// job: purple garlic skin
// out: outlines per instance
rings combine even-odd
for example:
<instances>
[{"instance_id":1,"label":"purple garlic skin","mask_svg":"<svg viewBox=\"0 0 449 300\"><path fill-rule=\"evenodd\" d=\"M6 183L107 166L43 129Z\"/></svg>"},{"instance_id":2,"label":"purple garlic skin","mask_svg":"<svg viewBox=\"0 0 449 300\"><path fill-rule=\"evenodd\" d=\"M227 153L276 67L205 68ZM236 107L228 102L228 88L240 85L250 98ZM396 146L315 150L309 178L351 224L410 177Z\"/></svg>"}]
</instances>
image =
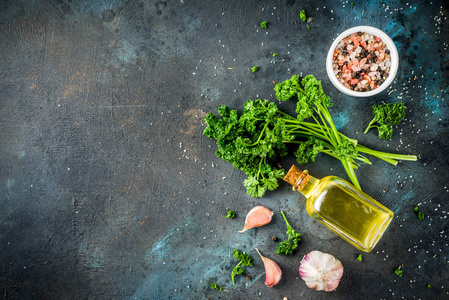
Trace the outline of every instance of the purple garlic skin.
<instances>
[{"instance_id":1,"label":"purple garlic skin","mask_svg":"<svg viewBox=\"0 0 449 300\"><path fill-rule=\"evenodd\" d=\"M332 255L318 251L312 251L306 255L301 262L299 269L299 274L309 288L316 290L330 292L336 289L343 274L343 266L341 262Z\"/></svg>"}]
</instances>

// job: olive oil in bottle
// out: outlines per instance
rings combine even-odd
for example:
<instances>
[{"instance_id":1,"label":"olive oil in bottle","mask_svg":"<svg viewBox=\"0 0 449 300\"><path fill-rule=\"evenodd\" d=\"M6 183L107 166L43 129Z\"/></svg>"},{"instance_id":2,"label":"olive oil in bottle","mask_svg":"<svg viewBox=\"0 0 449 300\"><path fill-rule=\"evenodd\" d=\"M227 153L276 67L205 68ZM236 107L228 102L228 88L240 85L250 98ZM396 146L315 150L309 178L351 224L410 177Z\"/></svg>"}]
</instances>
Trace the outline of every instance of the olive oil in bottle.
<instances>
[{"instance_id":1,"label":"olive oil in bottle","mask_svg":"<svg viewBox=\"0 0 449 300\"><path fill-rule=\"evenodd\" d=\"M369 252L373 249L385 231L394 216L393 212L381 204L346 181L336 176L328 176L320 180L309 175L307 170L303 171L299 170L296 166L292 166L284 179L286 181L293 185L293 189L302 193L307 199L307 210L308 214L351 244L362 251Z\"/></svg>"}]
</instances>

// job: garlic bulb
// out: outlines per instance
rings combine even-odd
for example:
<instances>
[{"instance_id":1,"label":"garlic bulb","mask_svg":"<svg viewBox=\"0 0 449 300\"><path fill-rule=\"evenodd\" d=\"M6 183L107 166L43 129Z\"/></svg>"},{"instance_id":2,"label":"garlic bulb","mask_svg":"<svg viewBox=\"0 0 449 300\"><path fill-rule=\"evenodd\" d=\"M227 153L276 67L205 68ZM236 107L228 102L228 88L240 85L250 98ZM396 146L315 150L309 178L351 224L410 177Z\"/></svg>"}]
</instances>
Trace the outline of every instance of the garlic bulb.
<instances>
[{"instance_id":1,"label":"garlic bulb","mask_svg":"<svg viewBox=\"0 0 449 300\"><path fill-rule=\"evenodd\" d=\"M263 260L266 274L265 285L266 283L267 287L271 287L277 284L278 284L281 279L282 275L282 271L276 262L261 255L258 249L256 247L255 249Z\"/></svg>"},{"instance_id":2,"label":"garlic bulb","mask_svg":"<svg viewBox=\"0 0 449 300\"><path fill-rule=\"evenodd\" d=\"M328 292L333 291L336 289L343 274L343 266L341 262L332 255L318 251L312 251L306 255L301 262L299 269L299 274L309 288L316 290L322 290Z\"/></svg>"},{"instance_id":3,"label":"garlic bulb","mask_svg":"<svg viewBox=\"0 0 449 300\"><path fill-rule=\"evenodd\" d=\"M267 224L271 222L272 216L274 213L267 208L263 206L257 206L255 207L249 211L246 217L244 228L240 231L239 230L240 233L244 232L249 229L256 227L259 227Z\"/></svg>"}]
</instances>

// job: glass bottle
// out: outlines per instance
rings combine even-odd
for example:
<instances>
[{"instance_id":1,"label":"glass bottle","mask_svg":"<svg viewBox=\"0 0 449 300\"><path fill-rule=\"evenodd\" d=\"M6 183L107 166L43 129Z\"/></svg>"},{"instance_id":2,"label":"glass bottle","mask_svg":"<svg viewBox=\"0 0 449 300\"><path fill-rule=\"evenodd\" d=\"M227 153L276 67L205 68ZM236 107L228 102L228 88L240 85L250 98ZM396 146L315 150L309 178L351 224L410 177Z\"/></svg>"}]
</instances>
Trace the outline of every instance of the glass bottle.
<instances>
[{"instance_id":1,"label":"glass bottle","mask_svg":"<svg viewBox=\"0 0 449 300\"><path fill-rule=\"evenodd\" d=\"M351 244L357 248L365 252L370 252L379 240L392 220L394 215L393 212L378 202L346 181L336 176L328 176L320 180L309 175L307 170L302 171L293 165L285 177L283 179L293 185L293 189L302 193L307 199L307 210L308 214Z\"/></svg>"}]
</instances>

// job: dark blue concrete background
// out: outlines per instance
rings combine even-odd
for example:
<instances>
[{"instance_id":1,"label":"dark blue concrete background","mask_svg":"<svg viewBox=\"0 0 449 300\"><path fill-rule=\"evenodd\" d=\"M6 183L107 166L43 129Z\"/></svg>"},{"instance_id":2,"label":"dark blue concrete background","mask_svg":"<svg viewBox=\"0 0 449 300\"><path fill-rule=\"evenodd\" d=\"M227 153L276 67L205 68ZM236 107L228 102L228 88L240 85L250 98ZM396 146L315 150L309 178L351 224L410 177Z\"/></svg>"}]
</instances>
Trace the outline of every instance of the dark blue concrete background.
<instances>
[{"instance_id":1,"label":"dark blue concrete background","mask_svg":"<svg viewBox=\"0 0 449 300\"><path fill-rule=\"evenodd\" d=\"M214 299L427 299L447 299L449 295L449 255L448 94L449 72L448 57L449 29L447 1L205 1L151 1L147 0L107 1L48 0L44 1L0 1L0 298L13 299ZM418 162L401 162L395 167L374 158L372 166L362 166L356 171L363 189L395 212L395 219L377 247L360 262L355 259L360 252L311 219L306 213L304 200L285 183L259 200L248 197L242 184L245 175L214 156L214 142L202 136L204 115L223 104L240 109L245 100L259 97L274 100L273 83L287 79L293 74L314 74L334 101L332 113L340 131L377 150L419 155ZM334 37L346 29L357 25L371 25L383 30L393 38L400 54L400 68L395 81L386 92L368 99L357 99L342 95L332 86L325 72L325 57ZM342 261L345 271L338 290L328 294L308 289L297 273L300 259L311 250L327 251ZM391 141L378 140L374 132L361 133L370 119L372 104L403 101L407 107L407 120L396 129ZM291 257L276 256L272 235L285 238L285 228L279 210L285 210L292 224L304 236L298 254ZM271 224L239 235L246 214L254 205L265 205L276 212ZM253 247L258 247L264 255L277 261L283 271L283 279L278 287L268 288L264 285L264 267ZM249 281L240 275L232 285L229 275L236 262L230 255L233 248L249 252L254 258L254 267L246 270L253 278ZM332 174L346 178L343 168L334 158L320 156L315 163L304 166L317 178ZM298 18L302 8L313 18L309 29ZM419 221L412 209L417 204L425 214L425 220ZM236 210L238 217L232 220L225 218L226 208ZM293 114L294 103L282 103L282 109ZM210 290L211 281L220 284L225 291ZM293 156L279 162L287 168L294 162ZM401 265L404 277L396 277L393 270ZM256 74L249 70L254 64L261 67ZM266 30L258 26L265 19L269 25Z\"/></svg>"}]
</instances>

